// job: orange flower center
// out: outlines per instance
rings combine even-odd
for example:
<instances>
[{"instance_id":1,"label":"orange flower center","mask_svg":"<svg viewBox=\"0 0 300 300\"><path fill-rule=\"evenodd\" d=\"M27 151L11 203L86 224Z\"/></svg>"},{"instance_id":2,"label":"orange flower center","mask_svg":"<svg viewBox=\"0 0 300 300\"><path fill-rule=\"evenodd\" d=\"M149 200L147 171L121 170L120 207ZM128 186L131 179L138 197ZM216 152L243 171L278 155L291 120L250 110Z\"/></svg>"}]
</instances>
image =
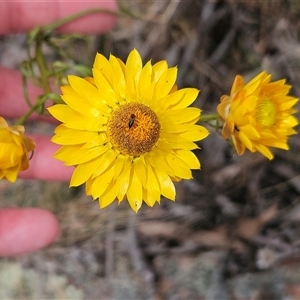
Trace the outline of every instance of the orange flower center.
<instances>
[{"instance_id":1,"label":"orange flower center","mask_svg":"<svg viewBox=\"0 0 300 300\"><path fill-rule=\"evenodd\" d=\"M111 142L115 148L124 154L128 154L134 156L138 156L146 152L150 151L157 141L160 133L160 126L159 121L155 113L146 105L138 103L130 103L121 106L111 114L108 124L108 132Z\"/></svg>"},{"instance_id":2,"label":"orange flower center","mask_svg":"<svg viewBox=\"0 0 300 300\"><path fill-rule=\"evenodd\" d=\"M269 128L273 125L274 125L276 117L276 108L273 102L269 98L265 98L260 100L258 105L257 108L256 121L260 124L265 128Z\"/></svg>"}]
</instances>

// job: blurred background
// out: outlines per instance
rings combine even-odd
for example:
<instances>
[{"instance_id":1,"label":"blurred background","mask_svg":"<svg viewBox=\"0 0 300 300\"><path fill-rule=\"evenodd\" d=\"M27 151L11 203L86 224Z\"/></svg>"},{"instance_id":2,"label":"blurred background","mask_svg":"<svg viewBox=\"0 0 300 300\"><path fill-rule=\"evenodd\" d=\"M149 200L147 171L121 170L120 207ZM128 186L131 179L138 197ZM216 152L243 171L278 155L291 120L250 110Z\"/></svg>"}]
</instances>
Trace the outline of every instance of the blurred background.
<instances>
[{"instance_id":1,"label":"blurred background","mask_svg":"<svg viewBox=\"0 0 300 300\"><path fill-rule=\"evenodd\" d=\"M67 183L18 180L14 185L0 180L0 207L42 207L50 210L58 217L62 229L60 239L46 249L14 258L0 258L0 299L237 299L300 299L300 135L290 138L290 151L275 150L275 159L271 162L259 154L246 154L238 158L230 146L210 127L211 135L198 145L202 148L196 151L202 166L200 171L194 172L194 180L177 183L176 203L164 199L152 209L144 205L138 214L134 214L126 202L100 210L97 202L84 195L84 188L69 189ZM153 63L166 59L170 66L178 66L179 72L177 83L179 87L196 87L202 90L194 105L200 107L204 113L214 112L221 95L229 93L234 77L238 74L243 75L246 81L263 70L270 72L274 79L286 78L292 86L291 95L300 97L300 2L296 0L229 0L211 1L207 0L145 1L123 0L119 2L121 10L137 15L138 19L127 17L119 18L116 26L108 34L75 41L71 46L75 58L91 66L97 51L107 56L111 53L124 60L133 48L137 48L145 62L151 59ZM24 34L1 37L0 50L0 63L16 68L26 57ZM52 134L54 128L47 124L31 125L32 130ZM49 52L49 60L54 54Z\"/></svg>"}]
</instances>

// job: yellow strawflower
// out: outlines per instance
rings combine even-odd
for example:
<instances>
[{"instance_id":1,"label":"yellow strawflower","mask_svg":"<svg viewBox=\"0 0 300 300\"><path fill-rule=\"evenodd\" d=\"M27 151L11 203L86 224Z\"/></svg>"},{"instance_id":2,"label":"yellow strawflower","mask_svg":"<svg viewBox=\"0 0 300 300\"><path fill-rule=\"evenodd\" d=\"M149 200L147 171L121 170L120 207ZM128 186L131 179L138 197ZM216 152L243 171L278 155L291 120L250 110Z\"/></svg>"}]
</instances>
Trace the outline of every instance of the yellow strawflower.
<instances>
[{"instance_id":1,"label":"yellow strawflower","mask_svg":"<svg viewBox=\"0 0 300 300\"><path fill-rule=\"evenodd\" d=\"M127 199L132 209L137 212L144 201L147 205L152 206L161 199L161 195L171 200L175 200L175 189L172 180L192 179L191 169L200 169L200 163L191 150L198 148L194 142L204 139L208 135L208 131L204 127L194 124L200 119L200 110L196 108L187 108L196 98L199 91L193 88L188 88L177 90L175 83L177 75L177 68L169 68L165 60L152 65L150 60L143 67L141 58L137 50L133 50L129 55L126 64L111 54L108 61L102 54L97 54L93 68L93 78L80 78L76 76L68 76L69 85L62 87L62 98L65 104L58 104L49 108L49 112L57 119L63 123L57 127L52 141L63 146L56 152L55 157L67 165L76 167L69 186L78 186L86 182L86 193L99 200L100 208L108 206L116 199L120 202Z\"/></svg>"},{"instance_id":2,"label":"yellow strawflower","mask_svg":"<svg viewBox=\"0 0 300 300\"><path fill-rule=\"evenodd\" d=\"M271 160L274 156L269 147L273 147L288 150L288 137L296 133L294 128L298 123L297 118L293 115L296 111L293 107L298 101L298 99L288 95L291 87L285 83L285 79L271 82L271 75L263 71L249 82L245 84L243 78L238 75L235 79L231 91L230 96L226 95L221 97L221 103L218 105L217 110L221 118L224 123L223 127L222 136L226 139L231 137L236 150L239 155L243 154L246 148L253 152L259 152Z\"/></svg>"},{"instance_id":3,"label":"yellow strawflower","mask_svg":"<svg viewBox=\"0 0 300 300\"><path fill-rule=\"evenodd\" d=\"M6 178L9 182L15 182L20 171L26 170L29 166L29 152L33 151L35 147L34 141L24 135L24 126L9 126L3 117L0 117L0 179Z\"/></svg>"}]
</instances>

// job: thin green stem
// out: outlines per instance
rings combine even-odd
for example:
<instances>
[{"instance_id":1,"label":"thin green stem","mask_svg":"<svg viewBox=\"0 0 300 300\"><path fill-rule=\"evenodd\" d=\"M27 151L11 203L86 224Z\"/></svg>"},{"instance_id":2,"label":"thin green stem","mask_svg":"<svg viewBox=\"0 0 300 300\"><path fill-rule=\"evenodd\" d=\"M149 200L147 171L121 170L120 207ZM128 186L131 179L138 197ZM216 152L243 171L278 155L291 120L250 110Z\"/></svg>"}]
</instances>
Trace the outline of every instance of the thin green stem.
<instances>
[{"instance_id":1,"label":"thin green stem","mask_svg":"<svg viewBox=\"0 0 300 300\"><path fill-rule=\"evenodd\" d=\"M49 33L58 28L62 26L79 18L83 17L87 15L101 13L105 13L113 15L122 17L126 17L130 16L131 17L136 18L136 16L123 13L119 11L116 11L107 9L103 9L99 8L100 9L90 9L82 11L58 20L44 27L44 29L45 33Z\"/></svg>"},{"instance_id":2,"label":"thin green stem","mask_svg":"<svg viewBox=\"0 0 300 300\"><path fill-rule=\"evenodd\" d=\"M27 78L23 73L22 75L22 84L23 92L25 99L26 102L29 107L31 107L32 104L31 103L28 90Z\"/></svg>"},{"instance_id":3,"label":"thin green stem","mask_svg":"<svg viewBox=\"0 0 300 300\"><path fill-rule=\"evenodd\" d=\"M43 40L38 37L36 41L36 61L39 68L41 78L41 82L45 93L50 93L51 91L51 90L48 78L48 69L43 52L42 51L42 44Z\"/></svg>"},{"instance_id":4,"label":"thin green stem","mask_svg":"<svg viewBox=\"0 0 300 300\"><path fill-rule=\"evenodd\" d=\"M216 114L211 113L213 114L207 114L201 115L200 120L202 122L206 122L215 121L219 119L219 115L215 113Z\"/></svg>"},{"instance_id":5,"label":"thin green stem","mask_svg":"<svg viewBox=\"0 0 300 300\"><path fill-rule=\"evenodd\" d=\"M23 125L28 118L36 111L39 109L43 102L46 102L44 101L38 101L35 105L31 106L29 110L21 117L15 122L15 125Z\"/></svg>"}]
</instances>

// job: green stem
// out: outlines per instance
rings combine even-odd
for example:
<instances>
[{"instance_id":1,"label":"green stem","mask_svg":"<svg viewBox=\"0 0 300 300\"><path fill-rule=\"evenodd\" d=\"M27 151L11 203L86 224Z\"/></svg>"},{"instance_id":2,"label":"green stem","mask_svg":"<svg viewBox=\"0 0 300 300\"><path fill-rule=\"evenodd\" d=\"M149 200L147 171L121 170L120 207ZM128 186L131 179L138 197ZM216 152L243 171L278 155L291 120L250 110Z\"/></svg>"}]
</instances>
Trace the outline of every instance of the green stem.
<instances>
[{"instance_id":1,"label":"green stem","mask_svg":"<svg viewBox=\"0 0 300 300\"><path fill-rule=\"evenodd\" d=\"M44 27L44 31L45 33L49 33L58 28L64 25L77 19L85 16L90 14L105 13L117 16L123 17L127 17L130 15L121 12L102 8L104 9L98 8L100 9L90 9L82 11L58 20ZM132 17L136 18L135 16L131 15L129 16Z\"/></svg>"},{"instance_id":2,"label":"green stem","mask_svg":"<svg viewBox=\"0 0 300 300\"><path fill-rule=\"evenodd\" d=\"M38 37L36 41L36 59L39 69L41 78L41 82L45 93L50 93L51 91L50 85L48 79L48 69L43 52L42 51L42 43L43 41Z\"/></svg>"},{"instance_id":3,"label":"green stem","mask_svg":"<svg viewBox=\"0 0 300 300\"><path fill-rule=\"evenodd\" d=\"M219 115L215 113L216 114L207 114L201 115L200 120L200 122L204 122L215 121L219 119Z\"/></svg>"},{"instance_id":4,"label":"green stem","mask_svg":"<svg viewBox=\"0 0 300 300\"><path fill-rule=\"evenodd\" d=\"M29 110L28 110L26 114L25 114L21 117L15 122L15 125L23 125L28 118L37 110L39 109L43 102L46 102L44 101L38 101L35 105L31 106Z\"/></svg>"}]
</instances>

